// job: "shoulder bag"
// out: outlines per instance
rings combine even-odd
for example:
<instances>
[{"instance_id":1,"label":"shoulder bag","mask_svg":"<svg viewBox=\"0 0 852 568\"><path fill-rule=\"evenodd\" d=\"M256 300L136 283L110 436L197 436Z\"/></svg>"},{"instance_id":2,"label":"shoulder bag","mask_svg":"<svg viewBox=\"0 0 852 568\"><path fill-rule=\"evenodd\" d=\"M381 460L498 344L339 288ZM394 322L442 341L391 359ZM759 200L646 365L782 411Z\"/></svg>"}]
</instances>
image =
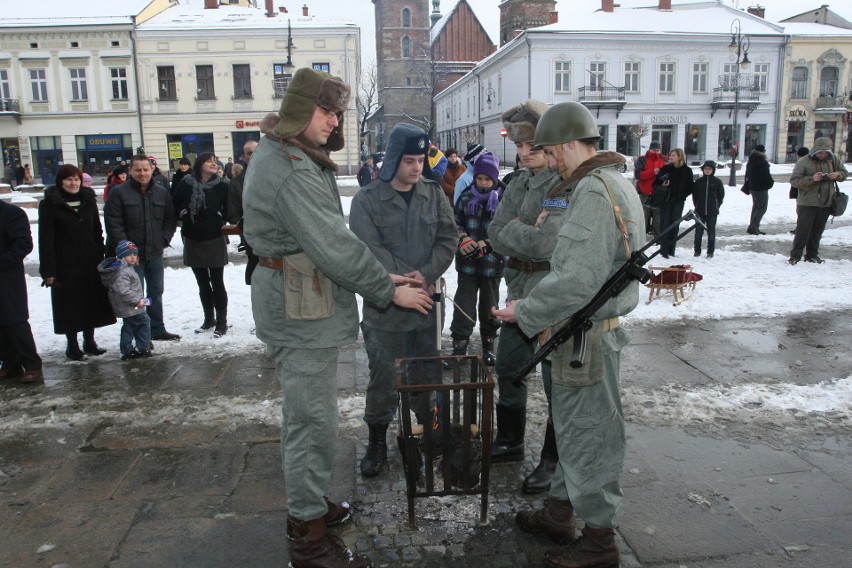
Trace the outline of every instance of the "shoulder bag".
<instances>
[{"instance_id":1,"label":"shoulder bag","mask_svg":"<svg viewBox=\"0 0 852 568\"><path fill-rule=\"evenodd\" d=\"M831 208L831 212L832 216L842 216L845 212L848 202L848 195L840 191L838 183L835 180L835 188L836 190Z\"/></svg>"}]
</instances>

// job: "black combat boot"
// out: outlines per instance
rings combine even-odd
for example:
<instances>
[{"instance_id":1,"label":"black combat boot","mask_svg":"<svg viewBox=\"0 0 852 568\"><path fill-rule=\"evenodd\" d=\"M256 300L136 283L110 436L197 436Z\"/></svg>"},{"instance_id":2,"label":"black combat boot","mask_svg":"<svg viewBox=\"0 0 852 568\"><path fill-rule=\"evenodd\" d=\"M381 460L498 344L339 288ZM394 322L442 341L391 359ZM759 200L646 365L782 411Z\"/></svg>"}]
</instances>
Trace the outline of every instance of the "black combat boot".
<instances>
[{"instance_id":1,"label":"black combat boot","mask_svg":"<svg viewBox=\"0 0 852 568\"><path fill-rule=\"evenodd\" d=\"M482 336L482 357L486 365L490 366L494 366L496 362L496 358L494 354L494 342L497 336Z\"/></svg>"},{"instance_id":2,"label":"black combat boot","mask_svg":"<svg viewBox=\"0 0 852 568\"><path fill-rule=\"evenodd\" d=\"M373 477L379 474L387 458L387 451L386 434L389 424L368 424L369 432L369 440L366 454L360 463L360 470L363 477Z\"/></svg>"},{"instance_id":3,"label":"black combat boot","mask_svg":"<svg viewBox=\"0 0 852 568\"><path fill-rule=\"evenodd\" d=\"M469 343L468 337L463 339L453 339L452 344L453 348L452 353L453 356L462 356L467 355ZM448 361L446 360L442 362L443 369L453 369L457 366L455 361Z\"/></svg>"},{"instance_id":4,"label":"black combat boot","mask_svg":"<svg viewBox=\"0 0 852 568\"><path fill-rule=\"evenodd\" d=\"M87 359L87 357L79 347L78 341L76 333L72 334L66 334L67 342L66 354L67 358L73 361L82 361Z\"/></svg>"},{"instance_id":5,"label":"black combat boot","mask_svg":"<svg viewBox=\"0 0 852 568\"><path fill-rule=\"evenodd\" d=\"M372 568L372 563L367 556L353 553L340 539L327 533L325 517L304 521L288 516L288 527L292 527L294 539L291 543L289 568Z\"/></svg>"},{"instance_id":6,"label":"black combat boot","mask_svg":"<svg viewBox=\"0 0 852 568\"><path fill-rule=\"evenodd\" d=\"M614 530L610 528L592 528L587 525L582 530L582 536L564 548L552 551L546 554L546 566L553 568L619 568L619 551L614 539Z\"/></svg>"},{"instance_id":7,"label":"black combat boot","mask_svg":"<svg viewBox=\"0 0 852 568\"><path fill-rule=\"evenodd\" d=\"M547 499L542 509L531 511L519 511L516 516L516 522L524 531L534 534L546 534L550 539L559 544L566 544L572 542L575 538L575 527L573 517L574 510L570 500Z\"/></svg>"},{"instance_id":8,"label":"black combat boot","mask_svg":"<svg viewBox=\"0 0 852 568\"><path fill-rule=\"evenodd\" d=\"M219 338L223 336L227 333L228 324L227 323L227 309L216 309L216 322L214 331L213 336L215 338Z\"/></svg>"},{"instance_id":9,"label":"black combat boot","mask_svg":"<svg viewBox=\"0 0 852 568\"><path fill-rule=\"evenodd\" d=\"M92 329L83 331L83 352L89 355L98 356L106 353L106 350L100 347L97 343L94 336L94 329Z\"/></svg>"},{"instance_id":10,"label":"black combat boot","mask_svg":"<svg viewBox=\"0 0 852 568\"><path fill-rule=\"evenodd\" d=\"M551 484L551 479L558 463L558 453L555 438L555 432L552 423L548 421L545 437L538 466L525 479L522 485L522 492L529 494L535 494L549 491Z\"/></svg>"},{"instance_id":11,"label":"black combat boot","mask_svg":"<svg viewBox=\"0 0 852 568\"><path fill-rule=\"evenodd\" d=\"M496 408L497 427L498 431L492 446L491 462L523 461L524 457L524 443L526 419L526 408L512 408L498 404Z\"/></svg>"}]
</instances>

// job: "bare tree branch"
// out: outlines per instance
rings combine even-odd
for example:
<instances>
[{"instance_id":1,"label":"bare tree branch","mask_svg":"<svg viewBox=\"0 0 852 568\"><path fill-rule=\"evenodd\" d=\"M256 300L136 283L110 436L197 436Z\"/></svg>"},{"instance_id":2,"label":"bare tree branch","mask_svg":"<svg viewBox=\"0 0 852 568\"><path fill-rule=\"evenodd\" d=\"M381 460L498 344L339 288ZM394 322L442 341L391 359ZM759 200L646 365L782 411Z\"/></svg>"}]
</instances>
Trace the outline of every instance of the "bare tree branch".
<instances>
[{"instance_id":1,"label":"bare tree branch","mask_svg":"<svg viewBox=\"0 0 852 568\"><path fill-rule=\"evenodd\" d=\"M364 142L364 138L366 134L367 123L367 119L378 107L378 72L376 62L372 60L366 63L366 68L362 70L356 101L356 105L358 116L359 132L359 136L361 143L362 153L365 153Z\"/></svg>"}]
</instances>

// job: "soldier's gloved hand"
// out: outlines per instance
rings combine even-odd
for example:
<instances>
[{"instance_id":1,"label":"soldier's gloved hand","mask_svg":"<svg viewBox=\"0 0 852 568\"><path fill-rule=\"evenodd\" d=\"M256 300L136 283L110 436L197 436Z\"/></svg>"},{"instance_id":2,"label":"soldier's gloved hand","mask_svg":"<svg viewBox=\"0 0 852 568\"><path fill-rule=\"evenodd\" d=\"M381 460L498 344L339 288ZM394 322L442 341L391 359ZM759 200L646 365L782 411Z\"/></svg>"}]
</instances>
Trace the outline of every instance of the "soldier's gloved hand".
<instances>
[{"instance_id":1,"label":"soldier's gloved hand","mask_svg":"<svg viewBox=\"0 0 852 568\"><path fill-rule=\"evenodd\" d=\"M459 251L462 256L467 257L476 256L478 253L478 248L477 243L467 236L465 236L460 238L458 248Z\"/></svg>"}]
</instances>

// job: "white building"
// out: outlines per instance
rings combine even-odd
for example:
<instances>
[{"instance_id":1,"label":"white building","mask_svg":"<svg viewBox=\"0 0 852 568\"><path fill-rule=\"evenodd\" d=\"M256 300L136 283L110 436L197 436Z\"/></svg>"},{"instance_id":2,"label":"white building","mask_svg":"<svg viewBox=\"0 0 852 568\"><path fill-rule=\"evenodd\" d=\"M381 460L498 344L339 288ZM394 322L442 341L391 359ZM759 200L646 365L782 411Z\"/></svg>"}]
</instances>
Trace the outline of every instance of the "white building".
<instances>
[{"instance_id":1,"label":"white building","mask_svg":"<svg viewBox=\"0 0 852 568\"><path fill-rule=\"evenodd\" d=\"M278 111L287 82L297 67L314 67L342 77L352 88L350 107L343 126L347 147L332 156L343 173L355 173L359 165L357 116L355 98L360 68L360 30L351 22L318 21L309 16L307 6L298 14L273 11L272 2L267 0L265 9L219 4L208 0L203 7L174 6L137 27L137 57L140 80L139 93L146 152L167 159L172 169L181 157L193 157L203 151L213 151L224 162L229 157L238 158L246 141L260 138L259 123L267 113Z\"/></svg>"},{"instance_id":2,"label":"white building","mask_svg":"<svg viewBox=\"0 0 852 568\"><path fill-rule=\"evenodd\" d=\"M740 159L757 144L765 144L770 155L774 155L779 119L778 94L780 90L784 48L788 40L782 26L715 2L671 6L666 0L651 8L618 8L609 0L603 0L602 10L589 14L563 15L558 23L524 31L479 65L474 70L436 97L438 145L463 147L466 142L479 141L500 156L504 164L514 163L515 150L500 137L500 113L530 97L553 104L565 101L580 101L596 115L602 136L600 147L632 155L644 153L652 139L661 141L664 153L677 146L685 150L689 163L709 159L729 161L732 140L739 140ZM737 66L737 55L729 51L735 19L739 24L742 36L747 37L749 68ZM737 130L734 135L735 105Z\"/></svg>"},{"instance_id":3,"label":"white building","mask_svg":"<svg viewBox=\"0 0 852 568\"><path fill-rule=\"evenodd\" d=\"M36 2L4 2L0 15L0 144L5 162L30 164L36 181L52 184L57 167L64 162L79 164L88 174L105 174L119 161L130 157L141 139L141 123L137 106L133 40L134 26L170 6L169 0L123 0L119 2L68 2L64 0L40 0Z\"/></svg>"}]
</instances>

